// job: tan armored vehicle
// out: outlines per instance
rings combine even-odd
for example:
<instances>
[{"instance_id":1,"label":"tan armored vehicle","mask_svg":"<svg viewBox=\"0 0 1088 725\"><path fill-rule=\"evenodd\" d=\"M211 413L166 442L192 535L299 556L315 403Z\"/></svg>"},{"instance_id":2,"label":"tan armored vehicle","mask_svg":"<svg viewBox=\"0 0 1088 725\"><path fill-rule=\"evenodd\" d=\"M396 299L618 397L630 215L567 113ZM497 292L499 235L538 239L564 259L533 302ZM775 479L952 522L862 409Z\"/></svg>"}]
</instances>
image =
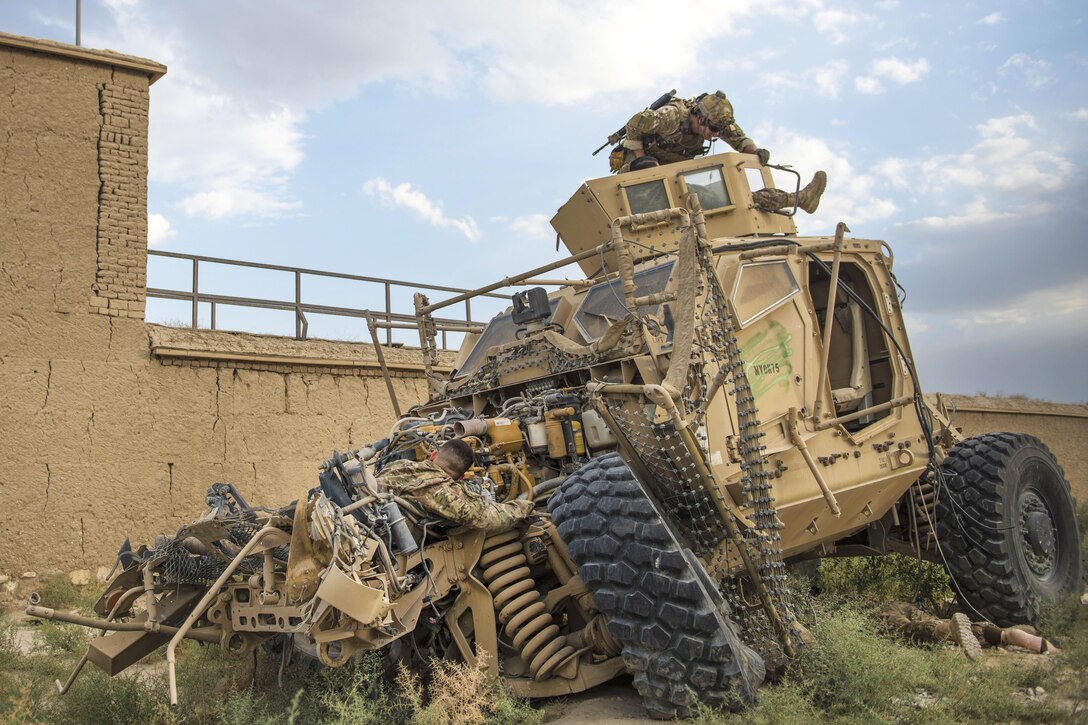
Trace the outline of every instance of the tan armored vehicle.
<instances>
[{"instance_id":1,"label":"tan armored vehicle","mask_svg":"<svg viewBox=\"0 0 1088 725\"><path fill-rule=\"evenodd\" d=\"M653 716L683 715L696 701L737 706L753 699L767 668L802 645L803 632L794 619L785 572L788 559L908 551L944 563L965 606L1000 625L1034 621L1046 603L1080 590L1081 554L1068 484L1052 454L1036 438L1007 432L962 441L943 415L924 404L906 335L889 246L880 241L848 238L841 223L834 237L798 238L791 215L752 207L752 189L772 185L770 171L750 155L730 153L585 182L551 220L571 257L478 290L534 284L482 330L469 333L450 377L434 376L439 326L431 314L472 295L434 303L416 296L420 337L431 381L431 399L397 422L387 439L323 462L318 487L282 510L253 509L227 484L212 487L207 514L172 537L121 555L121 566L96 608L102 619L80 619L33 607L30 612L115 631L92 642L87 659L113 674L167 644L172 698L174 649L184 636L218 644L233 654L287 642L334 668L362 650L382 650L391 660L486 659L512 692L534 698L579 692L628 671ZM466 485L495 500L531 497L540 513L527 525L498 535L459 526L381 487L374 476L396 459L420 460L454 436L474 447L476 462ZM548 293L538 276L573 262L587 277Z\"/></svg>"}]
</instances>

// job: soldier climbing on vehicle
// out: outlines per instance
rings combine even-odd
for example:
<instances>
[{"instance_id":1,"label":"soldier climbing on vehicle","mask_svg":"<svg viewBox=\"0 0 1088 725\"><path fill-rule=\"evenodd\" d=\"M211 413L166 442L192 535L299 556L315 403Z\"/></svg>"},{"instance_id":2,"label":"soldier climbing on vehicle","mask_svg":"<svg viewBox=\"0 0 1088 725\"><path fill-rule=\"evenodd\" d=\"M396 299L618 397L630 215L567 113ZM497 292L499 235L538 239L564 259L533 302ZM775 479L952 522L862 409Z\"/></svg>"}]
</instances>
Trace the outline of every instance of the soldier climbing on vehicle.
<instances>
[{"instance_id":1,"label":"soldier climbing on vehicle","mask_svg":"<svg viewBox=\"0 0 1088 725\"><path fill-rule=\"evenodd\" d=\"M689 160L706 154L710 148L703 143L720 137L738 152L756 154L763 165L769 164L770 151L757 147L736 122L732 105L723 92L717 91L711 94L704 93L693 99L678 99L667 93L647 109L636 113L619 132L609 137L609 142L617 144L609 156L610 170L618 174L653 164L636 160L650 157L665 164ZM755 207L770 211L796 206L810 214L815 212L826 187L826 172L817 171L810 183L796 195L776 188L767 188L752 192Z\"/></svg>"}]
</instances>

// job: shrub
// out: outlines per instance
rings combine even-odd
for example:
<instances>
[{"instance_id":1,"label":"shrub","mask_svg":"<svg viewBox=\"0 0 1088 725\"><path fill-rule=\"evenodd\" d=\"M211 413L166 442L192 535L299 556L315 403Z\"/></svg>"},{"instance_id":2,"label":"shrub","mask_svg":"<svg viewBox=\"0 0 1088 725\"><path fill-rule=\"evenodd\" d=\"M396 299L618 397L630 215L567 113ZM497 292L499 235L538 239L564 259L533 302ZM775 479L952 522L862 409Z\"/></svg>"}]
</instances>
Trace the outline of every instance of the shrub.
<instances>
[{"instance_id":1,"label":"shrub","mask_svg":"<svg viewBox=\"0 0 1088 725\"><path fill-rule=\"evenodd\" d=\"M44 578L38 590L41 600L42 606L57 609L63 609L76 606L81 601L82 595L81 590L72 584L68 578L62 575L55 575Z\"/></svg>"},{"instance_id":2,"label":"shrub","mask_svg":"<svg viewBox=\"0 0 1088 725\"><path fill-rule=\"evenodd\" d=\"M76 625L46 621L37 629L41 639L40 646L44 648L48 654L82 654L91 639L90 630Z\"/></svg>"},{"instance_id":3,"label":"shrub","mask_svg":"<svg viewBox=\"0 0 1088 725\"><path fill-rule=\"evenodd\" d=\"M821 560L818 572L819 584L826 593L847 598L857 598L868 601L882 601L897 600L915 602L919 600L931 607L937 608L951 596L947 574L941 565L894 553L879 557L833 558Z\"/></svg>"}]
</instances>

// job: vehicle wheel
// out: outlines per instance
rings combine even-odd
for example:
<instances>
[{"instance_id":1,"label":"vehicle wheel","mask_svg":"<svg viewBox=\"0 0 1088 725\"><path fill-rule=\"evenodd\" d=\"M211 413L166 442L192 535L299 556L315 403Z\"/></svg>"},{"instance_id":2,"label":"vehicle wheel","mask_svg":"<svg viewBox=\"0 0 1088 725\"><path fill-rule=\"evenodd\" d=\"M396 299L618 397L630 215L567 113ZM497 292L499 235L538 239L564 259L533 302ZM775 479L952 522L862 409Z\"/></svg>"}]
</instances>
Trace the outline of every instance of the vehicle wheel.
<instances>
[{"instance_id":1,"label":"vehicle wheel","mask_svg":"<svg viewBox=\"0 0 1088 725\"><path fill-rule=\"evenodd\" d=\"M699 700L708 705L737 707L754 701L756 690L766 676L762 658L740 640L736 625L728 618L729 610L693 553L682 547L619 455L612 453L594 459L568 478L548 502L552 518L586 584L593 590L596 604L609 618L608 630L622 645L622 656L649 713L656 718L684 717Z\"/></svg>"},{"instance_id":2,"label":"vehicle wheel","mask_svg":"<svg viewBox=\"0 0 1088 725\"><path fill-rule=\"evenodd\" d=\"M1026 434L996 433L968 439L955 446L942 466L945 480L937 504L937 533L954 587L976 611L1000 626L1036 624L1045 606L1082 591L1080 537L1070 487L1055 457L1039 439Z\"/></svg>"}]
</instances>

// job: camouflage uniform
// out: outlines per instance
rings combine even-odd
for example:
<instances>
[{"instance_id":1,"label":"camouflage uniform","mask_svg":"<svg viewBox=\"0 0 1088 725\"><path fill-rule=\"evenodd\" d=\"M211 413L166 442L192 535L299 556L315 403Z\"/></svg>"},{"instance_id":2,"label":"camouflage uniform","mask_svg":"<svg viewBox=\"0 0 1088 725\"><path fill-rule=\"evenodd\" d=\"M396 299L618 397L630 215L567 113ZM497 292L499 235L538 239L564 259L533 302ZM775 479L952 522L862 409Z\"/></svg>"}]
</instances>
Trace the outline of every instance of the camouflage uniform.
<instances>
[{"instance_id":1,"label":"camouflage uniform","mask_svg":"<svg viewBox=\"0 0 1088 725\"><path fill-rule=\"evenodd\" d=\"M954 642L962 648L969 659L974 660L978 659L981 653L981 642L985 642L990 646L996 646L1002 643L1002 628L986 623L971 623L964 613L955 613L951 619L940 619L906 602L894 602L886 605L878 614L886 627L916 642L933 643Z\"/></svg>"},{"instance_id":2,"label":"camouflage uniform","mask_svg":"<svg viewBox=\"0 0 1088 725\"><path fill-rule=\"evenodd\" d=\"M939 619L916 607L906 602L893 602L886 605L879 613L879 617L888 629L898 632L917 642L937 643L952 640L952 630L949 620Z\"/></svg>"},{"instance_id":3,"label":"camouflage uniform","mask_svg":"<svg viewBox=\"0 0 1088 725\"><path fill-rule=\"evenodd\" d=\"M377 480L390 490L419 505L428 511L462 525L492 533L502 532L513 528L532 514L534 504L530 501L518 500L501 503L494 502L467 488L464 483L455 481L433 461L403 461L395 461L382 471Z\"/></svg>"},{"instance_id":4,"label":"camouflage uniform","mask_svg":"<svg viewBox=\"0 0 1088 725\"><path fill-rule=\"evenodd\" d=\"M624 151L621 168L612 170L626 171L634 157L634 151L642 150L663 164L689 160L706 153L705 141L702 136L691 131L690 118L695 100L674 99L656 111L648 109L635 114L626 124L626 137L622 143ZM722 124L723 130L722 137L733 149L738 150L755 144L732 119L732 108L730 103L728 119Z\"/></svg>"}]
</instances>

